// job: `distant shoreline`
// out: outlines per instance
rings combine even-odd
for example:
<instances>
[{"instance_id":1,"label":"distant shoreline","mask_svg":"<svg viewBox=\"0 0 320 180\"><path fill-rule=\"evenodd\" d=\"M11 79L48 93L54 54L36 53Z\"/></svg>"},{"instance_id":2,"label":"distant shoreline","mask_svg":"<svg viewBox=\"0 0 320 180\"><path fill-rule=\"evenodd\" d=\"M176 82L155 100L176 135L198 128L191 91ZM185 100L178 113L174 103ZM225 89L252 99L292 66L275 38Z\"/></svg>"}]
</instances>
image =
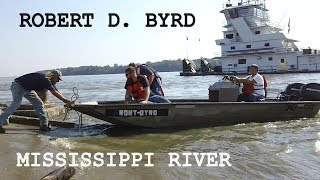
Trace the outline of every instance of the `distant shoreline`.
<instances>
[{"instance_id":1,"label":"distant shoreline","mask_svg":"<svg viewBox=\"0 0 320 180\"><path fill-rule=\"evenodd\" d=\"M128 66L126 65L121 65L115 64L112 66L108 65L104 66L98 66L94 65L86 66L73 67L61 68L56 68L62 72L63 76L67 76L88 75L93 75L114 74L122 74ZM181 58L176 60L165 60L157 62L152 62L140 63L143 64L148 64L158 72L182 72L182 62ZM197 60L193 60L197 67L200 67L200 61L199 59ZM18 77L16 76L12 76L8 77L0 77L1 78L9 78ZM49 69L40 71L38 72L45 72L49 70Z\"/></svg>"},{"instance_id":2,"label":"distant shoreline","mask_svg":"<svg viewBox=\"0 0 320 180\"><path fill-rule=\"evenodd\" d=\"M92 75L113 74L119 74L124 73L125 69L129 66L125 65L121 65L115 64L112 66L107 65L105 66L86 66L74 67L60 68L58 69L62 72L63 76L84 75ZM182 71L182 63L181 59L177 59L179 60L167 60L151 63L153 62L145 62L147 63L144 63L149 65L159 72L169 72Z\"/></svg>"}]
</instances>

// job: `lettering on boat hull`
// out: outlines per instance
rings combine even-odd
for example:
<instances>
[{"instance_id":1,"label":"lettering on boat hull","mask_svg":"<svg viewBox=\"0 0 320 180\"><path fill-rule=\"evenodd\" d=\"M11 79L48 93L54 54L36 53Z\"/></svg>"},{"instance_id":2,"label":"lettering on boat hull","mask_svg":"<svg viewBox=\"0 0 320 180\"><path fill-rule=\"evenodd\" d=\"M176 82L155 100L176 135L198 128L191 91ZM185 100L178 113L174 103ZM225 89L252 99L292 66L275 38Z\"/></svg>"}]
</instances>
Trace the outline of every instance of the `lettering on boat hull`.
<instances>
[{"instance_id":1,"label":"lettering on boat hull","mask_svg":"<svg viewBox=\"0 0 320 180\"><path fill-rule=\"evenodd\" d=\"M130 117L133 116L147 117L160 116L168 116L168 109L107 109L106 111L106 115L109 116Z\"/></svg>"}]
</instances>

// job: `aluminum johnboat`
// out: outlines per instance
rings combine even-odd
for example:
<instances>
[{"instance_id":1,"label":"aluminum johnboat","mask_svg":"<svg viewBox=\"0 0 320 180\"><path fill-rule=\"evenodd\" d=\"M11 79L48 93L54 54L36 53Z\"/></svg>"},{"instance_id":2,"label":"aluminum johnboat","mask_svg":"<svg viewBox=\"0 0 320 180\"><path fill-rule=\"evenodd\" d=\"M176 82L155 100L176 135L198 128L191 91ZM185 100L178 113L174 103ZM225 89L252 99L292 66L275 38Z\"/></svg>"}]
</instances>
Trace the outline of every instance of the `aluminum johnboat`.
<instances>
[{"instance_id":1,"label":"aluminum johnboat","mask_svg":"<svg viewBox=\"0 0 320 180\"><path fill-rule=\"evenodd\" d=\"M268 99L258 102L212 102L207 99L181 99L179 100L171 100L172 103L158 104L124 104L123 101L98 101L93 104L91 103L76 104L73 108L75 110L82 113L113 124L117 126L133 126L151 128L181 127L214 126L221 126L255 122L264 123L262 122L283 121L304 118L312 118L316 116L320 108L320 101L281 101L274 99Z\"/></svg>"}]
</instances>

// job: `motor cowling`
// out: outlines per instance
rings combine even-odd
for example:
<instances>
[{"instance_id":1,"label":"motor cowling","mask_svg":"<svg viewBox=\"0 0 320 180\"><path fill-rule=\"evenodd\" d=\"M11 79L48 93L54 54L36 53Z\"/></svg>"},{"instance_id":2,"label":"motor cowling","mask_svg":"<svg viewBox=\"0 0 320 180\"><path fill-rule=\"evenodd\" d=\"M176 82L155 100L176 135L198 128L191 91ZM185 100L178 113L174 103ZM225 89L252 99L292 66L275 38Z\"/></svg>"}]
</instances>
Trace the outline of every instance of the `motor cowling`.
<instances>
[{"instance_id":1,"label":"motor cowling","mask_svg":"<svg viewBox=\"0 0 320 180\"><path fill-rule=\"evenodd\" d=\"M289 84L286 88L285 91L280 93L280 100L283 101L297 101L301 100L301 94L300 94L302 86L306 85L302 83L291 83L293 84Z\"/></svg>"},{"instance_id":2,"label":"motor cowling","mask_svg":"<svg viewBox=\"0 0 320 180\"><path fill-rule=\"evenodd\" d=\"M301 94L302 100L307 101L320 101L320 84L316 83L310 83L308 84L307 84L301 87L300 96Z\"/></svg>"},{"instance_id":3,"label":"motor cowling","mask_svg":"<svg viewBox=\"0 0 320 180\"><path fill-rule=\"evenodd\" d=\"M280 93L280 100L285 101L320 101L320 84L316 83L310 83L306 84L300 83L291 83L293 84L289 84L286 88L285 91Z\"/></svg>"}]
</instances>

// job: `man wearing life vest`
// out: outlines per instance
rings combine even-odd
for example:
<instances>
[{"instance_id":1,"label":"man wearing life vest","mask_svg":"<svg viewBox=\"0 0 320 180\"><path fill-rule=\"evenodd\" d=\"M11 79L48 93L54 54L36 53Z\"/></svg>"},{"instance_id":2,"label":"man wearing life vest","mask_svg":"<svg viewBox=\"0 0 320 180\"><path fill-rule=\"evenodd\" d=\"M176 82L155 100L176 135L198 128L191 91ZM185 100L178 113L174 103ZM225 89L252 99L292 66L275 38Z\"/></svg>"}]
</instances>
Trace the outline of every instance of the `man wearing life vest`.
<instances>
[{"instance_id":1,"label":"man wearing life vest","mask_svg":"<svg viewBox=\"0 0 320 180\"><path fill-rule=\"evenodd\" d=\"M265 97L265 81L263 77L263 76L258 73L259 68L258 65L254 64L252 64L249 69L249 71L250 75L244 78L239 78L235 76L229 78L233 79L233 81L244 84L243 85L242 92L239 96L237 100L241 102L242 101L250 102L259 101Z\"/></svg>"},{"instance_id":2,"label":"man wearing life vest","mask_svg":"<svg viewBox=\"0 0 320 180\"><path fill-rule=\"evenodd\" d=\"M126 91L125 98L125 103L136 103L147 104L148 102L159 103L170 103L170 101L161 96L157 95L156 95L150 91L150 88L149 83L145 76L141 75L137 75L136 71L134 67L129 67L125 70L125 74L127 78L127 80L125 86Z\"/></svg>"},{"instance_id":3,"label":"man wearing life vest","mask_svg":"<svg viewBox=\"0 0 320 180\"><path fill-rule=\"evenodd\" d=\"M155 70L151 67L145 64L139 64L131 63L130 62L129 67L134 67L138 75L144 75L146 76L150 86L150 89L155 95L164 96L164 91L163 93L161 78L157 72L156 70Z\"/></svg>"}]
</instances>

